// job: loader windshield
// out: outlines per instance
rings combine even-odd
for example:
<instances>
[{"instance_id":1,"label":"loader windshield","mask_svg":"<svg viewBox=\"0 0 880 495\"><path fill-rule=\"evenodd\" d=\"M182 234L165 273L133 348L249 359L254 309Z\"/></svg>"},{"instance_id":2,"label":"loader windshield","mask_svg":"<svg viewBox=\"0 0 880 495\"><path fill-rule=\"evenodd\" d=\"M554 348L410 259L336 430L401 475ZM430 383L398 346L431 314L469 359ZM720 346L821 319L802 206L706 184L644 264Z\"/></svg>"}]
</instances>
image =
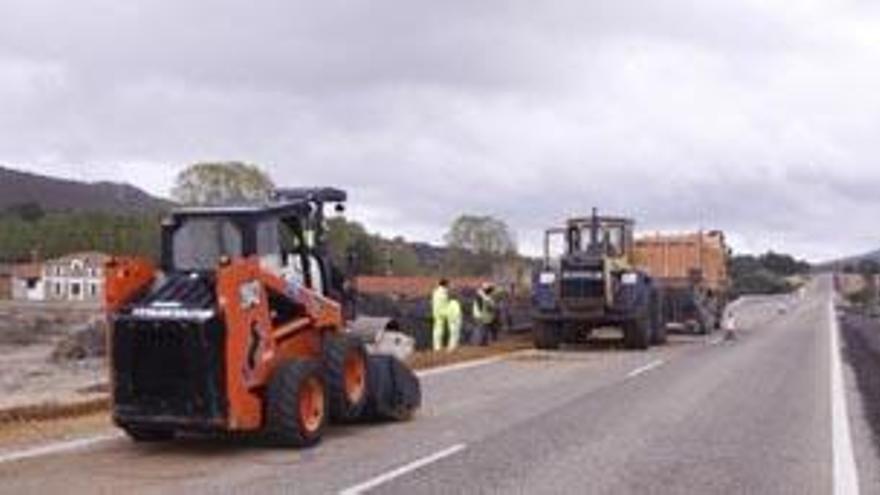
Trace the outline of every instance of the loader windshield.
<instances>
[{"instance_id":1,"label":"loader windshield","mask_svg":"<svg viewBox=\"0 0 880 495\"><path fill-rule=\"evenodd\" d=\"M173 238L173 259L175 269L183 271L194 271L211 270L216 268L221 256L237 257L242 255L243 247L242 233L236 225L227 219L213 218L190 218L183 222L175 232Z\"/></svg>"},{"instance_id":2,"label":"loader windshield","mask_svg":"<svg viewBox=\"0 0 880 495\"><path fill-rule=\"evenodd\" d=\"M632 222L623 219L604 217L598 217L594 220L589 218L570 221L566 235L567 249L569 254L584 253L595 256L611 256L615 257L624 256L630 249L632 242Z\"/></svg>"}]
</instances>

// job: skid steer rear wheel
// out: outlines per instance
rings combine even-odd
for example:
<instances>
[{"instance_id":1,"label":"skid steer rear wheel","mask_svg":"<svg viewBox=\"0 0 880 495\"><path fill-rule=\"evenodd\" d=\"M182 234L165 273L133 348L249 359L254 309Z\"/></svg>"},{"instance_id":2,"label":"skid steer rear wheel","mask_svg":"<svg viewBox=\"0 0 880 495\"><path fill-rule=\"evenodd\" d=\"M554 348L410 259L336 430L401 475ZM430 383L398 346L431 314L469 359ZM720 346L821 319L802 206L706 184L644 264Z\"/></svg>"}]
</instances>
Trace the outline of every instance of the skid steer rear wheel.
<instances>
[{"instance_id":1,"label":"skid steer rear wheel","mask_svg":"<svg viewBox=\"0 0 880 495\"><path fill-rule=\"evenodd\" d=\"M326 394L324 381L319 363L314 360L293 360L281 364L272 376L266 391L266 432L269 442L277 446L307 447L316 444L321 438L327 419Z\"/></svg>"},{"instance_id":2,"label":"skid steer rear wheel","mask_svg":"<svg viewBox=\"0 0 880 495\"><path fill-rule=\"evenodd\" d=\"M340 335L336 336L328 336L325 341L324 354L331 418L336 421L347 422L359 418L365 409L367 401L368 368L366 348L360 339L349 335Z\"/></svg>"}]
</instances>

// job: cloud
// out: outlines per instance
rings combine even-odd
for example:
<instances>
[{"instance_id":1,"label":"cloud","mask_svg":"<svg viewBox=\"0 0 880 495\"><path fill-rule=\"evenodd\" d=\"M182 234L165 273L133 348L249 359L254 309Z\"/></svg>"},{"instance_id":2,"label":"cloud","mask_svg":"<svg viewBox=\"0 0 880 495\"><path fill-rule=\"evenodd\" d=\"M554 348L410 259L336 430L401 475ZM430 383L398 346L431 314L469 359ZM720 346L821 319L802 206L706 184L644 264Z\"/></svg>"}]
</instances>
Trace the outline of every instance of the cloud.
<instances>
[{"instance_id":1,"label":"cloud","mask_svg":"<svg viewBox=\"0 0 880 495\"><path fill-rule=\"evenodd\" d=\"M880 126L879 12L868 4L812 0L800 2L562 1L539 5L527 1L450 2L358 1L299 2L268 0L257 3L87 0L74 5L58 0L10 0L0 6L0 161L42 172L93 179L125 180L166 194L176 172L189 162L210 159L241 159L265 165L281 184L336 184L352 191L352 213L382 231L437 241L452 218L460 212L492 213L510 221L526 250L537 250L542 228L593 206L634 216L646 230L723 227L742 250L781 249L816 258L877 247L880 236L872 234L877 136Z\"/></svg>"}]
</instances>

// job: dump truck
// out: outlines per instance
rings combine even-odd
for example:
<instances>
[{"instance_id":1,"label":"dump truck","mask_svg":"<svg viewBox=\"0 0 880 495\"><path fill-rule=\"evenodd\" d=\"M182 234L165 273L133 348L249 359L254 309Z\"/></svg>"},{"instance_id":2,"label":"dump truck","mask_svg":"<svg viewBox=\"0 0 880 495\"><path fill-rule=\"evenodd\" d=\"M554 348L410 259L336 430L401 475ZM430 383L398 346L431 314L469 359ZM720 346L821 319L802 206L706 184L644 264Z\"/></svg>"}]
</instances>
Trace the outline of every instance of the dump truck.
<instances>
[{"instance_id":1,"label":"dump truck","mask_svg":"<svg viewBox=\"0 0 880 495\"><path fill-rule=\"evenodd\" d=\"M707 334L720 327L724 309L728 299L730 284L727 268L730 251L726 244L723 232L714 230L680 234L653 234L636 239L634 250L634 264L650 275L662 293L662 306L663 318L670 328L684 329L696 333Z\"/></svg>"},{"instance_id":2,"label":"dump truck","mask_svg":"<svg viewBox=\"0 0 880 495\"><path fill-rule=\"evenodd\" d=\"M162 224L161 265L155 268L149 260L115 257L106 266L106 306L110 324L109 347L113 421L136 441L171 440L177 433L254 433L274 444L298 447L312 446L320 440L328 421L350 422L368 419L407 419L420 406L421 392L416 375L394 356L371 353L364 339L354 332L346 273L331 264L326 252L325 204L343 211L347 193L333 188L280 189L259 204L183 208L173 211Z\"/></svg>"},{"instance_id":3,"label":"dump truck","mask_svg":"<svg viewBox=\"0 0 880 495\"><path fill-rule=\"evenodd\" d=\"M545 231L544 256L541 267L534 273L533 288L533 322L534 344L538 349L558 349L562 343L573 343L586 340L594 330L600 327L613 326L622 328L624 346L633 349L646 349L653 344L663 344L666 340L666 327L661 318L661 295L651 276L633 264L634 234L634 223L632 219L599 215L594 208L591 216L568 219L564 228L552 228ZM562 242L562 253L558 256L551 255L551 245Z\"/></svg>"}]
</instances>

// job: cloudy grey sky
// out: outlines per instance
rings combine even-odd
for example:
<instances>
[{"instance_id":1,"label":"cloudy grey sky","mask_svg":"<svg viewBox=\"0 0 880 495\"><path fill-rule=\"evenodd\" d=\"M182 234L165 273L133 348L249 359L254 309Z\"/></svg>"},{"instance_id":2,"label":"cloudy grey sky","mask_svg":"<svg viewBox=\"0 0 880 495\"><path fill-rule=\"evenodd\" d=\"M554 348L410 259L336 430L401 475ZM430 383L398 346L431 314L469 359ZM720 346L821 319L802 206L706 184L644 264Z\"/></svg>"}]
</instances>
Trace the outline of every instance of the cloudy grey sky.
<instances>
[{"instance_id":1,"label":"cloudy grey sky","mask_svg":"<svg viewBox=\"0 0 880 495\"><path fill-rule=\"evenodd\" d=\"M457 212L491 213L510 221L525 248L537 247L542 227L595 205L639 218L642 229L724 228L738 250L782 249L815 259L880 247L880 168L874 162L880 154L880 11L875 2L836 0L670 0L448 1L383 0L261 1L97 0L4 0L0 5L0 163L37 172L84 179L129 181L158 194L168 194L175 173L190 161L239 158L264 165L281 185L334 184L350 189L353 215L377 230L435 242Z\"/></svg>"}]
</instances>

